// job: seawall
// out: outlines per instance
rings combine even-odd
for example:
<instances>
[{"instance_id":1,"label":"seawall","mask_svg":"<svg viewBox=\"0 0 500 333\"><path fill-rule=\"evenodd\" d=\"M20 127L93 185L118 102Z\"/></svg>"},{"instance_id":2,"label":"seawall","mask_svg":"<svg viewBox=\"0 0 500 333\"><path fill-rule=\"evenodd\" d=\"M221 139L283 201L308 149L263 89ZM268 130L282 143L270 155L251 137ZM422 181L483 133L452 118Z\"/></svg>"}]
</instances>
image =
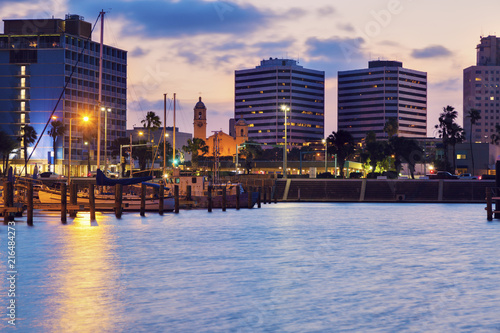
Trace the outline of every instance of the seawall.
<instances>
[{"instance_id":1,"label":"seawall","mask_svg":"<svg viewBox=\"0 0 500 333\"><path fill-rule=\"evenodd\" d=\"M403 202L426 203L485 203L486 187L495 187L495 181L489 180L483 181L475 180L394 180L360 179L277 179L275 191L279 200L285 202L307 201L312 202Z\"/></svg>"}]
</instances>

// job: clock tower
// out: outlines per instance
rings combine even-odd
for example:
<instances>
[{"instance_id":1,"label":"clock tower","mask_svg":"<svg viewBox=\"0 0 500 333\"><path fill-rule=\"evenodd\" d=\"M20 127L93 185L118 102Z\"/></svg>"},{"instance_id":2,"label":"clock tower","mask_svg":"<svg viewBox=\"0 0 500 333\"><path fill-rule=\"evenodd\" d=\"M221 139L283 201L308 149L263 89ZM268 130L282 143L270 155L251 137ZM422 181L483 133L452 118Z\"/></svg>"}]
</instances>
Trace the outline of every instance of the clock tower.
<instances>
[{"instance_id":1,"label":"clock tower","mask_svg":"<svg viewBox=\"0 0 500 333\"><path fill-rule=\"evenodd\" d=\"M195 105L194 110L194 133L193 137L195 138L199 138L205 141L207 139L206 132L207 121L206 120L206 112L207 110L204 103L203 104L202 99L203 98L199 97L199 102Z\"/></svg>"}]
</instances>

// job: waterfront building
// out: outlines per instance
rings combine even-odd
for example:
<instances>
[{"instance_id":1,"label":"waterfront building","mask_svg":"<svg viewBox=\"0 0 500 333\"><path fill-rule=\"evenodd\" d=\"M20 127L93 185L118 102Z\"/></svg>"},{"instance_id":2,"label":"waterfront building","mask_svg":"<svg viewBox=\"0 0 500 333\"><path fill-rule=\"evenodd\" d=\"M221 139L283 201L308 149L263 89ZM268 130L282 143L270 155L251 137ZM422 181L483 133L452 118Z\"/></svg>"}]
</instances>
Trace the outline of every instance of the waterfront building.
<instances>
[{"instance_id":1,"label":"waterfront building","mask_svg":"<svg viewBox=\"0 0 500 333\"><path fill-rule=\"evenodd\" d=\"M491 141L491 134L495 134L495 125L499 124L500 110L500 38L492 35L487 37L481 37L480 44L477 45L477 56L476 65L464 69L463 74L463 127L466 132L466 139L471 140L469 135L472 131L472 140L476 143L487 143ZM480 110L481 118L471 130L470 119L466 116L471 109Z\"/></svg>"},{"instance_id":2,"label":"waterfront building","mask_svg":"<svg viewBox=\"0 0 500 333\"><path fill-rule=\"evenodd\" d=\"M349 132L357 142L365 138L367 131L375 131L377 138L387 138L387 134L383 131L385 123L391 119L397 120L398 126L397 136L417 138L425 138L427 134L427 73L420 71L404 68L402 62L376 60L378 61L370 61L367 69L361 69L338 72L338 128Z\"/></svg>"},{"instance_id":3,"label":"waterfront building","mask_svg":"<svg viewBox=\"0 0 500 333\"><path fill-rule=\"evenodd\" d=\"M71 134L72 144L72 175L87 174L87 159L91 159L94 165L97 154L97 144L98 112L102 112L101 163L104 164L104 150L106 140L109 160L110 144L114 139L126 136L127 51L106 45L103 48L103 72L101 105L99 105L99 71L100 43L92 41L91 24L78 15L66 15L65 19L4 19L4 32L0 37L0 129L4 131L16 141L25 125L32 125L40 136L54 109L56 119L64 123L66 130L65 136L56 140L57 166L51 169L61 174L67 175L70 133L69 127L71 118L72 128ZM53 155L52 138L48 136L49 124L30 162L30 172L36 163L40 171L47 171ZM14 163L24 165L24 154L21 148L16 154ZM89 125L84 125L82 119L85 115L90 117ZM31 146L27 154L33 150ZM105 127L107 136L105 141Z\"/></svg>"},{"instance_id":4,"label":"waterfront building","mask_svg":"<svg viewBox=\"0 0 500 333\"><path fill-rule=\"evenodd\" d=\"M301 66L295 60L271 58L267 60L262 60L260 66L251 69L235 70L235 119L245 118L249 127L248 134L249 140L265 144L275 144L284 145L285 141L285 108L287 116L287 146L300 146L305 142L324 139L324 83L325 75L324 71L308 69Z\"/></svg>"}]
</instances>

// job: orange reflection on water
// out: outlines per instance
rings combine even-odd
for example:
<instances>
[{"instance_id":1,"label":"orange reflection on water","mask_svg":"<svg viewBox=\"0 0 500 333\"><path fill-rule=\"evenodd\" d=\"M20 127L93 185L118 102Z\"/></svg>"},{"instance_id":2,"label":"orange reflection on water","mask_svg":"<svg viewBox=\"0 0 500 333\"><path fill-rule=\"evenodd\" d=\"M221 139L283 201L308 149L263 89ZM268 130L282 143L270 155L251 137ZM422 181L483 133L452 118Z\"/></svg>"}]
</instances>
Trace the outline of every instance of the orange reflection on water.
<instances>
[{"instance_id":1,"label":"orange reflection on water","mask_svg":"<svg viewBox=\"0 0 500 333\"><path fill-rule=\"evenodd\" d=\"M89 213L78 213L77 217L73 220L68 219L68 223L61 235L62 239L58 243L61 247L55 251L59 257L51 261L52 265L50 270L52 286L46 286L53 290L45 310L51 313L45 318L51 318L43 325L49 332L109 332L119 330L117 324L119 320L120 303L117 299L119 295L119 277L120 273L118 256L115 255L116 247L114 240L114 227L106 224L112 216L96 214L97 221L91 223Z\"/></svg>"}]
</instances>

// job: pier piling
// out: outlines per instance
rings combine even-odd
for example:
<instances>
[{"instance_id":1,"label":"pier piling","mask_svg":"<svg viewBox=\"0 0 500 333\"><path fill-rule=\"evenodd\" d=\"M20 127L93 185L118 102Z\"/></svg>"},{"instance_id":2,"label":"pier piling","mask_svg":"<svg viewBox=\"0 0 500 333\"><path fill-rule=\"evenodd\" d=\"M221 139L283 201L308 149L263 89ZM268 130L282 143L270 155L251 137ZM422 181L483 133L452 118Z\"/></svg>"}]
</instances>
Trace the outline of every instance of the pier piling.
<instances>
[{"instance_id":1,"label":"pier piling","mask_svg":"<svg viewBox=\"0 0 500 333\"><path fill-rule=\"evenodd\" d=\"M212 212L212 185L209 185L208 187L208 191L207 195L208 199L208 212Z\"/></svg>"},{"instance_id":2,"label":"pier piling","mask_svg":"<svg viewBox=\"0 0 500 333\"><path fill-rule=\"evenodd\" d=\"M222 211L226 211L227 200L226 193L226 187L223 187L222 190Z\"/></svg>"},{"instance_id":3,"label":"pier piling","mask_svg":"<svg viewBox=\"0 0 500 333\"><path fill-rule=\"evenodd\" d=\"M160 184L159 195L159 215L161 215L162 217L164 210L164 185L162 184Z\"/></svg>"},{"instance_id":4,"label":"pier piling","mask_svg":"<svg viewBox=\"0 0 500 333\"><path fill-rule=\"evenodd\" d=\"M174 185L174 211L177 215L179 212L179 185Z\"/></svg>"},{"instance_id":5,"label":"pier piling","mask_svg":"<svg viewBox=\"0 0 500 333\"><path fill-rule=\"evenodd\" d=\"M271 204L272 202L272 187L267 187L268 195L268 204Z\"/></svg>"},{"instance_id":6,"label":"pier piling","mask_svg":"<svg viewBox=\"0 0 500 333\"><path fill-rule=\"evenodd\" d=\"M488 221L492 221L493 220L492 201L492 192L490 187L486 188L486 196L487 208L486 206L487 214L487 219Z\"/></svg>"},{"instance_id":7,"label":"pier piling","mask_svg":"<svg viewBox=\"0 0 500 333\"><path fill-rule=\"evenodd\" d=\"M240 186L236 187L236 210L239 210L240 208L240 187L238 187Z\"/></svg>"},{"instance_id":8,"label":"pier piling","mask_svg":"<svg viewBox=\"0 0 500 333\"><path fill-rule=\"evenodd\" d=\"M248 191L248 201L247 199L248 203L248 207L249 209L253 208L252 202L253 203L252 197L253 189L251 186L249 186Z\"/></svg>"},{"instance_id":9,"label":"pier piling","mask_svg":"<svg viewBox=\"0 0 500 333\"><path fill-rule=\"evenodd\" d=\"M61 221L62 223L66 223L67 221L67 184L65 183L61 183Z\"/></svg>"},{"instance_id":10,"label":"pier piling","mask_svg":"<svg viewBox=\"0 0 500 333\"><path fill-rule=\"evenodd\" d=\"M257 207L260 208L261 208L261 187L258 187L257 190Z\"/></svg>"},{"instance_id":11,"label":"pier piling","mask_svg":"<svg viewBox=\"0 0 500 333\"><path fill-rule=\"evenodd\" d=\"M121 218L122 214L122 210L123 192L123 185L119 184L116 184L115 187L115 214L116 218Z\"/></svg>"},{"instance_id":12,"label":"pier piling","mask_svg":"<svg viewBox=\"0 0 500 333\"><path fill-rule=\"evenodd\" d=\"M33 184L30 180L27 184L27 224L30 226L34 225L33 224Z\"/></svg>"},{"instance_id":13,"label":"pier piling","mask_svg":"<svg viewBox=\"0 0 500 333\"><path fill-rule=\"evenodd\" d=\"M72 182L70 185L70 205L72 206L76 206L77 204L77 190L78 192L77 184ZM77 214L77 211L75 210L70 210L69 215L70 213L70 217L75 218Z\"/></svg>"},{"instance_id":14,"label":"pier piling","mask_svg":"<svg viewBox=\"0 0 500 333\"><path fill-rule=\"evenodd\" d=\"M91 221L95 221L96 220L95 207L95 197L94 188L94 184L89 184L89 197L90 215Z\"/></svg>"},{"instance_id":15,"label":"pier piling","mask_svg":"<svg viewBox=\"0 0 500 333\"><path fill-rule=\"evenodd\" d=\"M141 195L140 212L140 216L145 216L145 211L146 189L146 185L142 183L141 186Z\"/></svg>"},{"instance_id":16,"label":"pier piling","mask_svg":"<svg viewBox=\"0 0 500 333\"><path fill-rule=\"evenodd\" d=\"M263 187L262 189L263 199L263 204L267 204L267 187Z\"/></svg>"}]
</instances>

